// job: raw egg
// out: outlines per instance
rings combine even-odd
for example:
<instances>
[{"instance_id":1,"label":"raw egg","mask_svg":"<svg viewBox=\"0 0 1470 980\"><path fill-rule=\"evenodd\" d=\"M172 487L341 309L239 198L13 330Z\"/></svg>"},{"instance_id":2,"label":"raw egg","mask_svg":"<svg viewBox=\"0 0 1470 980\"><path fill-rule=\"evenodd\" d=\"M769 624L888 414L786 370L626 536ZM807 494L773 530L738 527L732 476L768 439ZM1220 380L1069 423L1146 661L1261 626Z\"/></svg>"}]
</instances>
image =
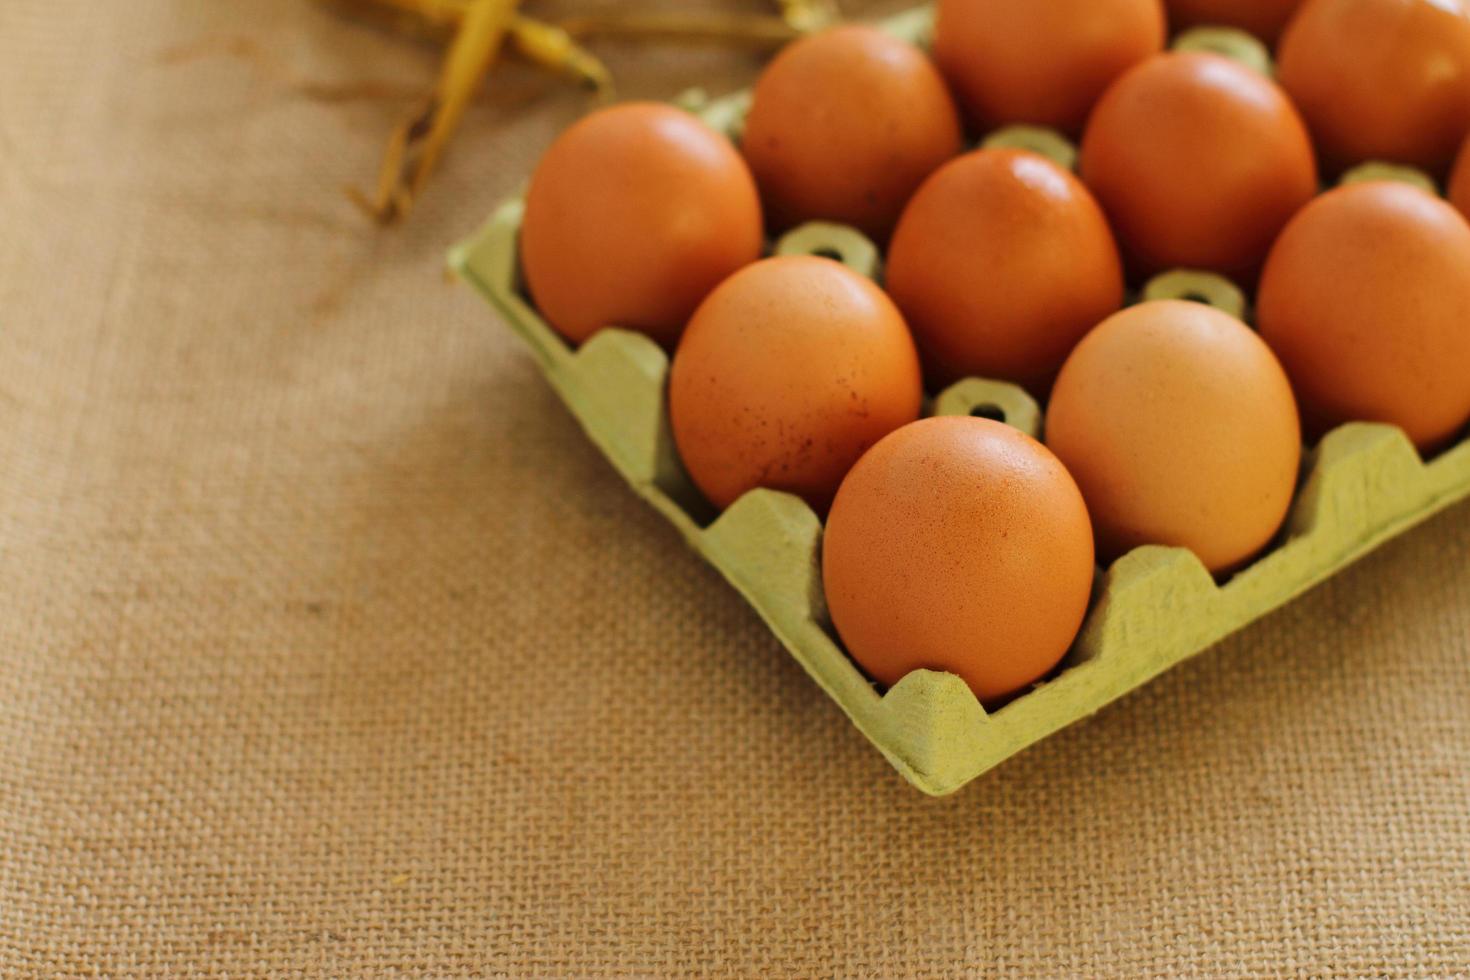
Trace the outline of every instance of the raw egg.
<instances>
[{"instance_id":1,"label":"raw egg","mask_svg":"<svg viewBox=\"0 0 1470 980\"><path fill-rule=\"evenodd\" d=\"M1323 162L1334 172L1368 159L1415 165L1442 174L1470 128L1470 18L1462 0L1306 0L1284 35L1278 51L1278 78L1309 124Z\"/></svg>"},{"instance_id":2,"label":"raw egg","mask_svg":"<svg viewBox=\"0 0 1470 980\"><path fill-rule=\"evenodd\" d=\"M675 352L670 377L670 412L677 449L693 481L711 502L722 509L753 488L764 487L796 493L823 514L844 475L861 454L888 432L918 417L923 394L915 346L897 308L874 283L835 261L810 255L765 259L736 273L714 290L694 314Z\"/></svg>"},{"instance_id":3,"label":"raw egg","mask_svg":"<svg viewBox=\"0 0 1470 980\"><path fill-rule=\"evenodd\" d=\"M1224 56L1199 52L1171 52L1154 57L1130 70L1106 92L1089 120L1080 154L1080 175L1100 202L1134 271L1144 276L1175 267L1215 271L1246 282L1253 280L1276 234L1317 189L1316 164L1306 127L1283 92L1263 74Z\"/></svg>"},{"instance_id":4,"label":"raw egg","mask_svg":"<svg viewBox=\"0 0 1470 980\"><path fill-rule=\"evenodd\" d=\"M1200 26L1227 26L1242 29L1271 44L1275 42L1302 0L1165 0L1172 28L1179 29Z\"/></svg>"},{"instance_id":5,"label":"raw egg","mask_svg":"<svg viewBox=\"0 0 1470 980\"><path fill-rule=\"evenodd\" d=\"M1204 304L1175 300L1147 302L1119 312L1096 327L1070 355L1057 380L1046 416L1046 442L1076 479L1091 515L1100 557L1109 563L1140 544L1189 547L1212 573L1232 570L1264 548L1283 522L1297 479L1301 448L1299 420L1288 378L1268 346L1241 321Z\"/></svg>"},{"instance_id":6,"label":"raw egg","mask_svg":"<svg viewBox=\"0 0 1470 980\"><path fill-rule=\"evenodd\" d=\"M887 258L886 286L911 325L930 374L941 384L969 375L1016 381L1041 394L1068 353L1089 328L1120 306L1124 289L1118 251L1100 208L1079 180L1046 158L1026 151L990 148L969 153L945 165L923 184L900 218Z\"/></svg>"},{"instance_id":7,"label":"raw egg","mask_svg":"<svg viewBox=\"0 0 1470 980\"><path fill-rule=\"evenodd\" d=\"M685 111L661 104L631 103L596 111L558 137L536 167L530 183L520 235L520 257L525 280L537 309L560 334L578 344L607 325L642 331L670 348L693 310L717 283L761 255L762 221L756 186L741 156L725 137Z\"/></svg>"},{"instance_id":8,"label":"raw egg","mask_svg":"<svg viewBox=\"0 0 1470 980\"><path fill-rule=\"evenodd\" d=\"M1451 205L1413 186L1399 182L1377 181L1346 185L1317 198L1288 225L1267 260L1257 301L1257 320L1262 337L1273 347L1290 375L1313 437L1346 420L1367 420L1399 425L1420 449L1434 449L1455 435L1470 418L1470 227Z\"/></svg>"},{"instance_id":9,"label":"raw egg","mask_svg":"<svg viewBox=\"0 0 1470 980\"><path fill-rule=\"evenodd\" d=\"M769 65L756 83L741 145L759 186L771 228L779 231L808 220L828 220L853 225L877 241L886 239L910 195L933 170L960 152L962 136L957 110L939 72L920 49L873 27L852 25L827 30L789 44Z\"/></svg>"},{"instance_id":10,"label":"raw egg","mask_svg":"<svg viewBox=\"0 0 1470 980\"><path fill-rule=\"evenodd\" d=\"M833 623L852 657L875 679L890 687L910 671L923 668L958 674L982 702L1012 694L1044 676L1064 656L1080 626L1088 604L1094 571L1092 537L1085 505L1072 478L1046 447L1004 423L963 416L929 418L898 429L867 452L843 481L826 524L822 553L825 594Z\"/></svg>"},{"instance_id":11,"label":"raw egg","mask_svg":"<svg viewBox=\"0 0 1470 980\"><path fill-rule=\"evenodd\" d=\"M1055 127L1073 133L1080 130L1091 107L1111 81L1130 66L1161 50L1165 39L1165 16L1160 0L938 0L933 50L936 60L974 125L982 130L1013 122Z\"/></svg>"}]
</instances>

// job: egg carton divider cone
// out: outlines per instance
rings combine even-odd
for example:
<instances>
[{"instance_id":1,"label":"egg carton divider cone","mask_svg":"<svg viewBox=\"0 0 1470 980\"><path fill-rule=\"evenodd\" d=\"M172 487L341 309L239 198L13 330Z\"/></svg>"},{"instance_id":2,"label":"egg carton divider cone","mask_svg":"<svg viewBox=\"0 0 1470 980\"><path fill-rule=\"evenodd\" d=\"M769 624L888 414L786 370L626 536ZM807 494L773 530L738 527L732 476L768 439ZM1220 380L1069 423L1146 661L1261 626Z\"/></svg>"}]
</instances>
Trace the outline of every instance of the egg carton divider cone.
<instances>
[{"instance_id":1,"label":"egg carton divider cone","mask_svg":"<svg viewBox=\"0 0 1470 980\"><path fill-rule=\"evenodd\" d=\"M1300 594L1383 542L1470 494L1470 438L1425 464L1402 432L1391 426L1351 423L1328 434L1305 462L1304 478L1275 548L1220 586L1191 551L1147 545L1127 554L1100 577L1086 622L1060 670L994 712L986 712L957 675L916 670L881 694L841 648L828 620L820 575L821 521L799 497L771 490L754 489L718 515L692 486L676 455L666 405L667 354L645 335L604 328L575 351L556 335L529 303L519 280L516 246L524 202L519 197L503 204L476 236L452 250L449 261L456 272L488 300L529 346L550 384L622 477L742 594L799 663L906 779L929 795L948 794L1031 744L1084 717ZM931 414L1000 414L1009 423L1036 435L1043 420L1035 402L1021 389L1002 382L968 378L937 395ZM871 244L851 229L818 224L799 228L776 243L777 252L834 253L859 272L875 276L880 258ZM736 134L749 94L738 93L703 106L699 114L725 133ZM894 34L921 42L929 32L931 12L921 7L883 23Z\"/></svg>"}]
</instances>

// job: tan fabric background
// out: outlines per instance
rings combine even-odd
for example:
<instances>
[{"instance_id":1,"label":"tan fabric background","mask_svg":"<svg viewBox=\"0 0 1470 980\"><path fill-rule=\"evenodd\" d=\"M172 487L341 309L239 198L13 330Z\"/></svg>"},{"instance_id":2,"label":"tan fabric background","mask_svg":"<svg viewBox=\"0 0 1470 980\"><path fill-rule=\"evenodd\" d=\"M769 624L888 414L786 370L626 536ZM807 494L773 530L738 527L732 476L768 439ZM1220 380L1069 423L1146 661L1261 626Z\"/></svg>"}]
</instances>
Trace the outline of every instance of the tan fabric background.
<instances>
[{"instance_id":1,"label":"tan fabric background","mask_svg":"<svg viewBox=\"0 0 1470 980\"><path fill-rule=\"evenodd\" d=\"M6 976L404 976L1113 974L1467 975L1470 956L1470 509L1460 506L1235 639L943 801L924 798L898 780L729 591L619 484L492 314L441 275L441 255L519 181L552 134L580 111L578 96L524 68L502 71L410 225L375 231L344 202L342 186L372 173L385 129L434 72L433 51L341 20L304 1L3 0L0 19L0 973ZM695 80L734 86L754 68L742 54L605 49L631 94L667 96Z\"/></svg>"}]
</instances>

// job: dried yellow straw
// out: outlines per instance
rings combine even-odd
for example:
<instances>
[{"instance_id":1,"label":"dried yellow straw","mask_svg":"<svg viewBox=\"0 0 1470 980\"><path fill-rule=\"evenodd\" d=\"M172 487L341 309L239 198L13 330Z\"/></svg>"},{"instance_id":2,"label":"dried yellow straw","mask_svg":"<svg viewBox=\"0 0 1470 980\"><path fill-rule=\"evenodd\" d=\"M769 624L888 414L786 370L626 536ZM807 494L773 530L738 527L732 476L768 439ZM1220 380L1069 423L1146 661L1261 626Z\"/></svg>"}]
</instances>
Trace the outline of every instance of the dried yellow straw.
<instances>
[{"instance_id":1,"label":"dried yellow straw","mask_svg":"<svg viewBox=\"0 0 1470 980\"><path fill-rule=\"evenodd\" d=\"M465 9L433 94L424 105L391 134L374 196L369 200L356 197L376 219L386 222L408 214L447 145L479 83L495 59L516 10L518 0L472 0Z\"/></svg>"},{"instance_id":2,"label":"dried yellow straw","mask_svg":"<svg viewBox=\"0 0 1470 980\"><path fill-rule=\"evenodd\" d=\"M746 44L762 49L776 48L799 36L799 31L783 18L771 16L684 12L617 12L574 16L562 20L559 25L573 36L695 41Z\"/></svg>"},{"instance_id":3,"label":"dried yellow straw","mask_svg":"<svg viewBox=\"0 0 1470 980\"><path fill-rule=\"evenodd\" d=\"M802 32L817 29L837 19L836 0L778 0L782 16L676 12L622 12L572 17L554 25L519 14L519 0L355 0L389 14L397 13L433 33L453 31L453 37L433 95L391 133L375 191L370 196L351 188L349 195L377 220L387 222L408 214L459 124L472 97L508 38L517 53L531 62L579 81L605 99L612 95L612 78L604 65L577 42L580 37L595 36L736 43L767 49L782 46Z\"/></svg>"}]
</instances>

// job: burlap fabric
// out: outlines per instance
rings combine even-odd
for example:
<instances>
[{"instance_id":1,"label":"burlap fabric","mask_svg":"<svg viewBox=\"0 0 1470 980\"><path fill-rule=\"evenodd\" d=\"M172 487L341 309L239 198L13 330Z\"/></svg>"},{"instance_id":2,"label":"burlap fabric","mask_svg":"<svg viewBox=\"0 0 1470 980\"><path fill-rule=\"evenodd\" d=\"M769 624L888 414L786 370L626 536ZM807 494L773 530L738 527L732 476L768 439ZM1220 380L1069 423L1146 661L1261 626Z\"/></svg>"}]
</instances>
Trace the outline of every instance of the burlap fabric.
<instances>
[{"instance_id":1,"label":"burlap fabric","mask_svg":"<svg viewBox=\"0 0 1470 980\"><path fill-rule=\"evenodd\" d=\"M731 592L619 483L491 312L441 274L443 247L472 229L581 107L578 95L524 67L501 71L413 221L396 231L370 228L344 200L342 185L372 174L386 129L433 75L435 53L296 1L3 0L0 14L0 973L6 976L850 976L1259 974L1449 976L1470 971L1470 510L1456 508L1283 611L943 801L924 798L892 773ZM666 96L693 82L738 85L755 66L746 54L605 47L629 94Z\"/></svg>"}]
</instances>

